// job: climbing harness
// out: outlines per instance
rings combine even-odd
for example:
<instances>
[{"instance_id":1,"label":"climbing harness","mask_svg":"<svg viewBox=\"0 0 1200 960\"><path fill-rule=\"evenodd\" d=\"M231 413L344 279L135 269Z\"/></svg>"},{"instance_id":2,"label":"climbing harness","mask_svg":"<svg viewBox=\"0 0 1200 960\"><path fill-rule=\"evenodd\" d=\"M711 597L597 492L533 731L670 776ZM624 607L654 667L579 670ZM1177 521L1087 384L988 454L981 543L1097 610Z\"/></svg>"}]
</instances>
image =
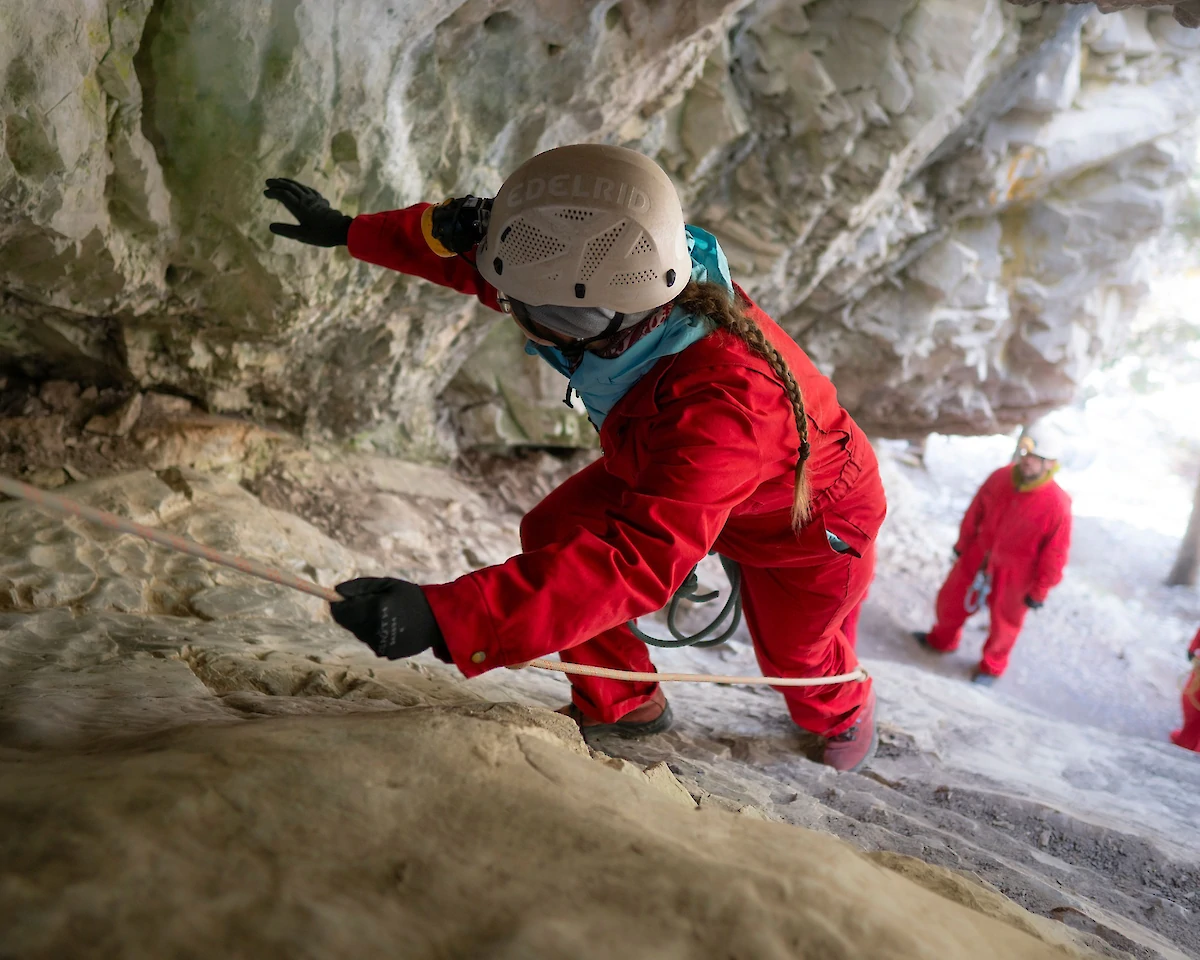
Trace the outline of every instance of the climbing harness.
<instances>
[{"instance_id":1,"label":"climbing harness","mask_svg":"<svg viewBox=\"0 0 1200 960\"><path fill-rule=\"evenodd\" d=\"M985 566L979 569L964 598L964 609L969 614L973 614L985 605L992 588L991 579Z\"/></svg>"},{"instance_id":2,"label":"climbing harness","mask_svg":"<svg viewBox=\"0 0 1200 960\"><path fill-rule=\"evenodd\" d=\"M627 625L634 635L649 645L665 648L677 648L686 646L709 647L724 643L732 636L740 624L742 612L741 593L741 571L737 563L723 556L718 555L722 566L730 583L730 595L714 620L701 630L690 636L683 633L677 625L677 615L680 603L685 600L700 604L710 602L720 596L718 591L699 594L698 567L694 567L682 584L675 592L667 608L667 627L673 639L669 640L653 637L641 630L635 620L628 621ZM731 614L732 618L727 627L716 637L711 637L712 633L720 628Z\"/></svg>"},{"instance_id":3,"label":"climbing harness","mask_svg":"<svg viewBox=\"0 0 1200 960\"><path fill-rule=\"evenodd\" d=\"M650 636L641 630L634 619L626 623L634 635L649 645L665 648L677 648L687 646L708 647L720 645L732 637L740 624L742 613L741 586L741 569L735 561L718 554L719 559L730 584L730 594L717 616L708 626L691 636L686 635L678 628L676 617L680 602L686 600L700 604L710 602L720 595L717 591L699 595L698 566L694 567L682 584L675 592L667 608L667 626L673 640L666 640ZM826 536L831 548L838 554L848 553L859 556L849 544L831 532L826 531ZM709 638L731 614L733 616L728 625L716 638Z\"/></svg>"},{"instance_id":4,"label":"climbing harness","mask_svg":"<svg viewBox=\"0 0 1200 960\"><path fill-rule=\"evenodd\" d=\"M161 529L144 525L109 512L97 509L0 475L0 493L28 501L58 514L76 517L112 530L133 535L175 551L193 556L318 597L328 602L338 602L345 599L334 590L260 562L223 552ZM639 682L703 682L737 685L767 685L779 687L806 687L867 680L870 675L860 666L854 672L830 677L810 678L779 678L647 673L536 659L511 668L531 667L554 672Z\"/></svg>"}]
</instances>

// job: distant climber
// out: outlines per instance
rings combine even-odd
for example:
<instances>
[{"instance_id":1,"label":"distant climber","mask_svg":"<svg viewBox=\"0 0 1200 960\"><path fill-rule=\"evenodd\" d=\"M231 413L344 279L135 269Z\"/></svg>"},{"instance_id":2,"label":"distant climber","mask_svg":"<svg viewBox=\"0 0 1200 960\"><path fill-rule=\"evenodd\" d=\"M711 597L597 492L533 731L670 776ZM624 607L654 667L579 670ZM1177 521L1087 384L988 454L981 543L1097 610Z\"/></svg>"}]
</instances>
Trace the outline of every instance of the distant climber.
<instances>
[{"instance_id":1,"label":"distant climber","mask_svg":"<svg viewBox=\"0 0 1200 960\"><path fill-rule=\"evenodd\" d=\"M913 636L926 648L943 654L957 650L965 621L986 603L992 617L981 660L971 676L974 682L989 686L1004 672L1028 610L1041 608L1050 590L1061 581L1068 554L1071 529L1071 498L1054 480L1063 448L1060 433L1043 423L1025 429L1019 442L1016 462L994 472L977 493L965 514L954 550L956 561L936 599L937 622L929 632L916 632Z\"/></svg>"},{"instance_id":2,"label":"distant climber","mask_svg":"<svg viewBox=\"0 0 1200 960\"><path fill-rule=\"evenodd\" d=\"M745 618L764 675L779 677L831 677L854 671L858 662L841 626L870 583L885 501L876 458L868 441L809 358L732 280L724 253L711 233L685 224L675 187L655 162L629 149L577 144L544 152L515 170L493 200L470 197L353 218L343 215L311 189L287 180L269 180L266 196L284 203L300 224L271 224L274 233L317 245L347 244L356 258L451 287L511 316L527 338L526 352L540 356L568 379L600 435L603 457L563 483L522 520L522 554L447 584L421 586L389 578L358 579L337 587L346 600L332 605L333 617L384 657L407 657L428 649L469 675L557 652L566 661L653 673L648 648L629 631L627 621L661 608L711 548L740 565ZM793 722L825 738L822 762L840 770L857 769L875 748L875 693L870 680L784 690ZM659 684L573 677L573 702L562 709L583 728L637 736L665 730L672 716Z\"/></svg>"},{"instance_id":3,"label":"distant climber","mask_svg":"<svg viewBox=\"0 0 1200 960\"><path fill-rule=\"evenodd\" d=\"M1193 669L1181 697L1182 702L1183 720L1181 728L1171 732L1170 739L1176 745L1192 751L1200 752L1200 630L1198 630L1187 651L1188 660L1192 663Z\"/></svg>"}]
</instances>

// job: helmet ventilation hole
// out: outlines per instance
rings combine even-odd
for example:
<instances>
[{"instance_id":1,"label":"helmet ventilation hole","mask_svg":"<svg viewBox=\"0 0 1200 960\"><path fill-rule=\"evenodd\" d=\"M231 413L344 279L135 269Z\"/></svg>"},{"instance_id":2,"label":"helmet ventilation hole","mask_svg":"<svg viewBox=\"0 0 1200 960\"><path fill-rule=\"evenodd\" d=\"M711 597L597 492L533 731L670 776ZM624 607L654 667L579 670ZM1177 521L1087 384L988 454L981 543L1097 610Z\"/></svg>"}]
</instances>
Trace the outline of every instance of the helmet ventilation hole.
<instances>
[{"instance_id":1,"label":"helmet ventilation hole","mask_svg":"<svg viewBox=\"0 0 1200 960\"><path fill-rule=\"evenodd\" d=\"M654 271L650 270L640 270L642 271L627 272L614 275L611 279L609 285L612 286L629 286L652 281L658 278L658 274Z\"/></svg>"},{"instance_id":2,"label":"helmet ventilation hole","mask_svg":"<svg viewBox=\"0 0 1200 960\"><path fill-rule=\"evenodd\" d=\"M551 259L567 251L567 245L557 238L543 232L524 220L518 219L508 226L502 235L503 252L509 265L518 266ZM508 239L503 239L506 234Z\"/></svg>"},{"instance_id":3,"label":"helmet ventilation hole","mask_svg":"<svg viewBox=\"0 0 1200 960\"><path fill-rule=\"evenodd\" d=\"M560 208L553 211L551 215L559 219L574 221L585 221L590 219L595 216L597 211L577 208Z\"/></svg>"},{"instance_id":4,"label":"helmet ventilation hole","mask_svg":"<svg viewBox=\"0 0 1200 960\"><path fill-rule=\"evenodd\" d=\"M626 221L622 220L608 230L588 242L585 250L582 264L581 279L585 281L590 278L612 249L618 237L625 228Z\"/></svg>"}]
</instances>

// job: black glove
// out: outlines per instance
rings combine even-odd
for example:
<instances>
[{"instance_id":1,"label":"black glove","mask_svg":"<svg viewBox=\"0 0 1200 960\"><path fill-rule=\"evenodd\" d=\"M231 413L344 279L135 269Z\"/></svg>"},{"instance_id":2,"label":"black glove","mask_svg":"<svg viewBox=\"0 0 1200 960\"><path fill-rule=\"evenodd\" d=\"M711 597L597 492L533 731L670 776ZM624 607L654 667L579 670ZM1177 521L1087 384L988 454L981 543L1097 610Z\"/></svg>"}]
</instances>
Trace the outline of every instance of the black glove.
<instances>
[{"instance_id":1,"label":"black glove","mask_svg":"<svg viewBox=\"0 0 1200 960\"><path fill-rule=\"evenodd\" d=\"M955 546L952 550L953 557L956 562L961 557L961 551Z\"/></svg>"},{"instance_id":2,"label":"black glove","mask_svg":"<svg viewBox=\"0 0 1200 960\"><path fill-rule=\"evenodd\" d=\"M445 661L451 662L440 629L419 585L398 579L369 577L355 579L338 584L335 589L347 599L330 604L333 619L370 647L378 656L397 659L413 656L433 647L435 654Z\"/></svg>"},{"instance_id":3,"label":"black glove","mask_svg":"<svg viewBox=\"0 0 1200 960\"><path fill-rule=\"evenodd\" d=\"M1190 664L1195 660L1197 655L1196 651L1192 650L1187 650L1187 659Z\"/></svg>"},{"instance_id":4,"label":"black glove","mask_svg":"<svg viewBox=\"0 0 1200 960\"><path fill-rule=\"evenodd\" d=\"M1024 602L1029 609L1035 610L1040 609L1043 605L1043 601L1038 601L1032 598L1032 596L1026 595Z\"/></svg>"},{"instance_id":5,"label":"black glove","mask_svg":"<svg viewBox=\"0 0 1200 960\"><path fill-rule=\"evenodd\" d=\"M297 225L273 221L269 227L273 234L316 246L331 247L347 244L349 225L353 218L331 207L329 203L322 195L312 188L286 178L274 178L266 180L265 198L280 201L298 221Z\"/></svg>"}]
</instances>

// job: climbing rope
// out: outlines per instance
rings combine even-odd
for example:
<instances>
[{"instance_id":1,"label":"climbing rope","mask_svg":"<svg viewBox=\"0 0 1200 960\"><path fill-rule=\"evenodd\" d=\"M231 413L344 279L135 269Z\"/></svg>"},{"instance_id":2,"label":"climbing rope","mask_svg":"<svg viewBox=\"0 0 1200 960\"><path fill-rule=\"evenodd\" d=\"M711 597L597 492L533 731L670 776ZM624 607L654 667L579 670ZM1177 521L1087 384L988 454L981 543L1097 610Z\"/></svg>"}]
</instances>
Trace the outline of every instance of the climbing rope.
<instances>
[{"instance_id":1,"label":"climbing rope","mask_svg":"<svg viewBox=\"0 0 1200 960\"><path fill-rule=\"evenodd\" d=\"M810 678L783 678L711 675L704 674L634 672L586 665L537 659L521 665L515 665L510 669L520 669L525 666L531 666L539 669L577 675L637 682L703 682L733 685L760 685L780 687L808 687L866 680L869 675L861 666L852 672L828 677Z\"/></svg>"},{"instance_id":2,"label":"climbing rope","mask_svg":"<svg viewBox=\"0 0 1200 960\"><path fill-rule=\"evenodd\" d=\"M694 567L682 584L674 593L667 609L666 625L674 640L666 640L654 637L642 631L635 620L628 621L627 625L633 634L647 644L663 648L677 648L686 646L709 647L722 644L732 637L740 623L742 614L741 591L741 571L737 563L723 556L718 556L730 584L730 593L724 605L712 622L695 634L686 636L677 626L677 614L679 605L684 599L698 604L709 603L720 594L716 591L699 594L698 567ZM729 624L718 636L710 638L711 634L718 629L731 613L733 617Z\"/></svg>"},{"instance_id":3,"label":"climbing rope","mask_svg":"<svg viewBox=\"0 0 1200 960\"><path fill-rule=\"evenodd\" d=\"M112 530L133 535L175 551L193 556L333 602L344 600L336 591L269 565L204 546L191 539L133 521L0 475L0 493L28 501L58 514L76 517ZM513 666L513 670L528 667L562 673L638 682L702 682L741 685L762 685L796 687L825 685L867 680L868 674L861 666L854 672L831 677L811 678L783 678L718 676L703 674L664 674L627 671L539 659Z\"/></svg>"}]
</instances>

